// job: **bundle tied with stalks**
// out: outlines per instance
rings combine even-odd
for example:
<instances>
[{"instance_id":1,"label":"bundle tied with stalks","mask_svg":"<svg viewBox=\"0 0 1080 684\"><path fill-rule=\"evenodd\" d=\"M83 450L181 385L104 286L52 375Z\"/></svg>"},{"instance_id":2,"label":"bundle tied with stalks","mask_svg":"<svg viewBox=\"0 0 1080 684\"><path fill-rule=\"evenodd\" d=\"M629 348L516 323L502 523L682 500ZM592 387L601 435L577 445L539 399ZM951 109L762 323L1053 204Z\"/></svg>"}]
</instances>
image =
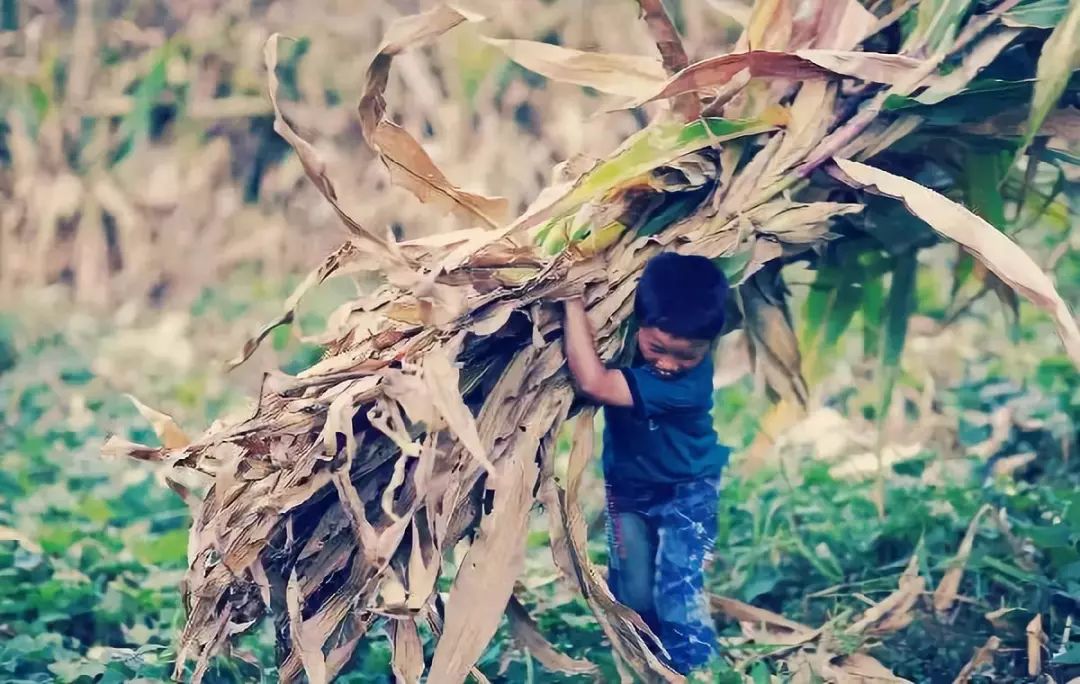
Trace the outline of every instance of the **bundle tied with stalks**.
<instances>
[{"instance_id":1,"label":"bundle tied with stalks","mask_svg":"<svg viewBox=\"0 0 1080 684\"><path fill-rule=\"evenodd\" d=\"M308 276L278 318L248 342L234 363L243 362L275 326L290 323L302 293L331 276L372 270L382 276L382 286L341 308L327 323L324 359L295 376L266 372L253 416L232 424L217 424L191 442L168 416L142 406L163 440L160 449L111 439L106 450L160 463L194 511L183 592L188 617L179 641L176 676L194 659L193 680L200 681L213 654L229 652L230 640L272 613L275 619L281 681L329 682L347 663L358 643L381 621L393 644L393 669L400 681L458 682L484 676L473 667L506 613L515 636L551 668L588 674L595 666L554 652L513 595L524 561L528 514L540 501L550 521L550 550L562 577L581 592L623 666L647 680L682 681L653 654L654 635L635 613L617 602L588 556L578 489L593 446L593 409L576 404L560 341L559 295L583 291L601 357L615 362L625 350L635 284L647 259L665 249L717 259L737 285L734 297L758 375L779 404L799 408L809 397L779 267L805 259L836 276L839 263L890 286L879 303L882 360L895 362L906 331L918 251L946 237L974 258L973 274L1006 300L1018 293L1051 314L1070 357L1080 362L1080 331L1051 281L1024 251L994 225L995 214L975 205L953 174L961 140L980 140L1001 162L1000 192L1031 193L1039 165L1068 165L1077 111L1058 106L1080 55L1080 2L875 2L873 13L854 0L758 0L732 52L691 63L660 0L639 1L662 58L601 54L518 40L489 41L527 69L623 98L620 107L670 101L671 106L604 160L572 159L556 168L552 184L516 220L505 220L506 203L460 189L444 176L410 133L387 119L384 90L395 54L427 44L476 14L447 4L393 23L370 65L358 110L365 138L397 183L468 227L400 243L362 225L340 207L337 188L314 147L291 127L276 101L278 36L267 43L265 55L276 131L293 147L308 175L348 228L349 239ZM900 629L924 586L912 565L894 602L850 625L854 635ZM822 633L719 597L712 606L744 623L779 629L791 650ZM556 434L572 414L578 414L565 484L554 478ZM444 602L436 589L445 558L463 539L469 541ZM829 326L855 312L841 302L821 315ZM1007 57L1013 80L982 75ZM1008 170L1025 153L1029 174L1018 184ZM418 628L423 624L437 641L428 663ZM201 500L184 484L194 472L208 484ZM1055 207L1059 190L1039 195L1041 212Z\"/></svg>"}]
</instances>

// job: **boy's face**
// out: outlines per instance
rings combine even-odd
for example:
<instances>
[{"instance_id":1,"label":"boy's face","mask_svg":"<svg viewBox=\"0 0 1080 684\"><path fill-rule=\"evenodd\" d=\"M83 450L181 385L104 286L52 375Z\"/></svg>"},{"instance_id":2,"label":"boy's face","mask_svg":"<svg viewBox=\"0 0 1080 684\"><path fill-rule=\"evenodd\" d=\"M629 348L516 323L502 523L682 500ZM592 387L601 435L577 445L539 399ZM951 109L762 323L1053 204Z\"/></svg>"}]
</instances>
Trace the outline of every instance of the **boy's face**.
<instances>
[{"instance_id":1,"label":"boy's face","mask_svg":"<svg viewBox=\"0 0 1080 684\"><path fill-rule=\"evenodd\" d=\"M640 353L647 363L662 377L673 377L693 368L702 362L710 351L711 345L708 340L695 340L674 336L654 327L641 327L637 334L637 342Z\"/></svg>"}]
</instances>

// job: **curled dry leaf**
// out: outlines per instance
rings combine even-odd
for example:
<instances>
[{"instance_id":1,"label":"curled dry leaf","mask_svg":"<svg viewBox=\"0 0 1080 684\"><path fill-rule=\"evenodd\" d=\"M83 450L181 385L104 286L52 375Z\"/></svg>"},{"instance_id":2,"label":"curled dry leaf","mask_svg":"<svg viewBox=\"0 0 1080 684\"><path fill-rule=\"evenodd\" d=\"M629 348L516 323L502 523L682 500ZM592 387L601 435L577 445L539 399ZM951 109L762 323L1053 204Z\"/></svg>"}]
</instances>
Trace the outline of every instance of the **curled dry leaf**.
<instances>
[{"instance_id":1,"label":"curled dry leaf","mask_svg":"<svg viewBox=\"0 0 1080 684\"><path fill-rule=\"evenodd\" d=\"M658 0L638 0L642 17L648 27L661 55L664 68L668 74L675 74L688 66L689 60L681 39L662 1ZM701 104L696 95L688 94L677 98L675 102L675 110L683 121L691 121L701 116Z\"/></svg>"},{"instance_id":2,"label":"curled dry leaf","mask_svg":"<svg viewBox=\"0 0 1080 684\"><path fill-rule=\"evenodd\" d=\"M935 590L933 602L935 611L942 617L948 614L955 602L968 559L971 553L979 522L983 516L992 510L991 505L984 505L974 516L948 569Z\"/></svg>"},{"instance_id":3,"label":"curled dry leaf","mask_svg":"<svg viewBox=\"0 0 1080 684\"><path fill-rule=\"evenodd\" d=\"M368 69L364 91L358 105L359 118L365 139L387 167L394 182L409 190L422 202L435 204L444 212L452 212L472 222L496 228L505 220L509 205L505 199L488 197L464 191L449 181L419 143L408 132L385 118L386 105L384 95L393 58L408 49L423 47L464 21L480 21L482 17L441 3L427 12L401 18L392 23Z\"/></svg>"},{"instance_id":4,"label":"curled dry leaf","mask_svg":"<svg viewBox=\"0 0 1080 684\"><path fill-rule=\"evenodd\" d=\"M485 42L501 50L507 57L525 68L557 81L593 88L601 92L635 98L640 98L660 87L666 78L663 66L655 58L636 55L587 52L551 44L524 40L484 38Z\"/></svg>"},{"instance_id":5,"label":"curled dry leaf","mask_svg":"<svg viewBox=\"0 0 1080 684\"><path fill-rule=\"evenodd\" d=\"M586 660L573 658L557 650L541 633L526 609L516 597L512 596L507 607L507 615L512 636L519 646L527 651L549 671L567 674L589 674L597 672L596 665Z\"/></svg>"},{"instance_id":6,"label":"curled dry leaf","mask_svg":"<svg viewBox=\"0 0 1080 684\"><path fill-rule=\"evenodd\" d=\"M142 416L150 423L155 433L165 449L181 449L187 446L191 441L171 416L158 411L147 406L130 394L126 395Z\"/></svg>"},{"instance_id":7,"label":"curled dry leaf","mask_svg":"<svg viewBox=\"0 0 1080 684\"><path fill-rule=\"evenodd\" d=\"M299 654L308 677L310 684L325 684L327 681L326 660L322 650L323 642L306 629L302 612L303 608L299 581L294 571L289 580L286 593L286 599L289 622L294 646L299 649Z\"/></svg>"},{"instance_id":8,"label":"curled dry leaf","mask_svg":"<svg viewBox=\"0 0 1080 684\"><path fill-rule=\"evenodd\" d=\"M971 679L972 675L978 671L992 666L995 655L1001 646L1001 640L996 636L990 636L984 645L978 648L969 661L961 670L954 680L953 684L967 684Z\"/></svg>"},{"instance_id":9,"label":"curled dry leaf","mask_svg":"<svg viewBox=\"0 0 1080 684\"><path fill-rule=\"evenodd\" d=\"M676 97L686 93L717 88L725 84L741 71L746 70L755 78L778 78L794 80L829 79L845 77L880 83L893 83L916 73L923 65L922 61L901 55L877 53L854 52L842 50L807 49L793 52L758 50L715 57L692 64L668 80L661 89L642 100L637 104Z\"/></svg>"},{"instance_id":10,"label":"curled dry leaf","mask_svg":"<svg viewBox=\"0 0 1080 684\"><path fill-rule=\"evenodd\" d=\"M287 141L297 154L306 174L320 192L330 203L339 217L358 241L365 255L381 263L391 263L399 261L398 257L390 250L385 240L366 229L344 211L339 204L336 187L328 175L326 164L315 148L307 141L298 135L286 120L280 108L277 98L279 82L276 72L280 34L272 34L264 46L264 59L267 72L269 98L274 111L274 130Z\"/></svg>"},{"instance_id":11,"label":"curled dry leaf","mask_svg":"<svg viewBox=\"0 0 1080 684\"><path fill-rule=\"evenodd\" d=\"M961 205L926 187L907 179L868 165L848 160L836 159L839 169L853 184L902 201L911 212L928 223L937 232L959 243L1003 281L1038 306L1051 314L1068 354L1075 364L1080 368L1080 330L1067 305L1058 293L1051 280L1022 248L983 219Z\"/></svg>"},{"instance_id":12,"label":"curled dry leaf","mask_svg":"<svg viewBox=\"0 0 1080 684\"><path fill-rule=\"evenodd\" d=\"M308 291L327 280L331 276L357 263L361 250L350 240L342 245L328 256L324 260L318 267L307 274L303 280L294 290L284 304L282 315L268 323L253 337L246 341L239 355L227 363L227 367L231 369L237 367L249 358L268 335L279 326L292 323L301 300ZM378 268L377 263L371 263L369 268Z\"/></svg>"},{"instance_id":13,"label":"curled dry leaf","mask_svg":"<svg viewBox=\"0 0 1080 684\"><path fill-rule=\"evenodd\" d=\"M855 635L866 633L885 634L897 631L907 626L913 619L912 610L925 589L926 585L925 579L919 575L918 566L919 551L917 551L911 558L900 578L898 589L880 602L867 609L862 616L846 629L846 634Z\"/></svg>"}]
</instances>

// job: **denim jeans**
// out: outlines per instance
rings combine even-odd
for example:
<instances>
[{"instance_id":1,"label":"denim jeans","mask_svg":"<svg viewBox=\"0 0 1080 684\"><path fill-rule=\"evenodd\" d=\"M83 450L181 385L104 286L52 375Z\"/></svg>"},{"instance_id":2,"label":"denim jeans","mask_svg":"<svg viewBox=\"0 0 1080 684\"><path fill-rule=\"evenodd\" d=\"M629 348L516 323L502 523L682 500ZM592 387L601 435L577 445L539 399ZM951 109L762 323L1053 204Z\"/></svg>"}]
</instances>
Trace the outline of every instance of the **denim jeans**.
<instances>
[{"instance_id":1,"label":"denim jeans","mask_svg":"<svg viewBox=\"0 0 1080 684\"><path fill-rule=\"evenodd\" d=\"M661 640L674 670L686 674L707 664L717 653L716 633L704 593L704 565L713 550L716 533L719 478L706 478L694 481L653 487L625 487L609 481L607 488L609 566L609 584L614 595L620 602L638 612Z\"/></svg>"}]
</instances>

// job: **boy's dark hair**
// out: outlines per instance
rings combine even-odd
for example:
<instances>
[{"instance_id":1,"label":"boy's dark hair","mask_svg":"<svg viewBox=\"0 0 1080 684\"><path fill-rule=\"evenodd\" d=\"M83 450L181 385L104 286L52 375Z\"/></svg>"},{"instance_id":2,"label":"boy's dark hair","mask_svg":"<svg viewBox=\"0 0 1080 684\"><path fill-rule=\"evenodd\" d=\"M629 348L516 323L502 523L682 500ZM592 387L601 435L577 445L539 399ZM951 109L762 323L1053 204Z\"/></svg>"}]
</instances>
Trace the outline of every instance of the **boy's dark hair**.
<instances>
[{"instance_id":1,"label":"boy's dark hair","mask_svg":"<svg viewBox=\"0 0 1080 684\"><path fill-rule=\"evenodd\" d=\"M696 340L713 340L723 331L725 322L725 307L729 288L727 279L721 270L705 257L666 252L653 257L646 265L636 290L634 311L639 327L654 327L674 336Z\"/></svg>"}]
</instances>

